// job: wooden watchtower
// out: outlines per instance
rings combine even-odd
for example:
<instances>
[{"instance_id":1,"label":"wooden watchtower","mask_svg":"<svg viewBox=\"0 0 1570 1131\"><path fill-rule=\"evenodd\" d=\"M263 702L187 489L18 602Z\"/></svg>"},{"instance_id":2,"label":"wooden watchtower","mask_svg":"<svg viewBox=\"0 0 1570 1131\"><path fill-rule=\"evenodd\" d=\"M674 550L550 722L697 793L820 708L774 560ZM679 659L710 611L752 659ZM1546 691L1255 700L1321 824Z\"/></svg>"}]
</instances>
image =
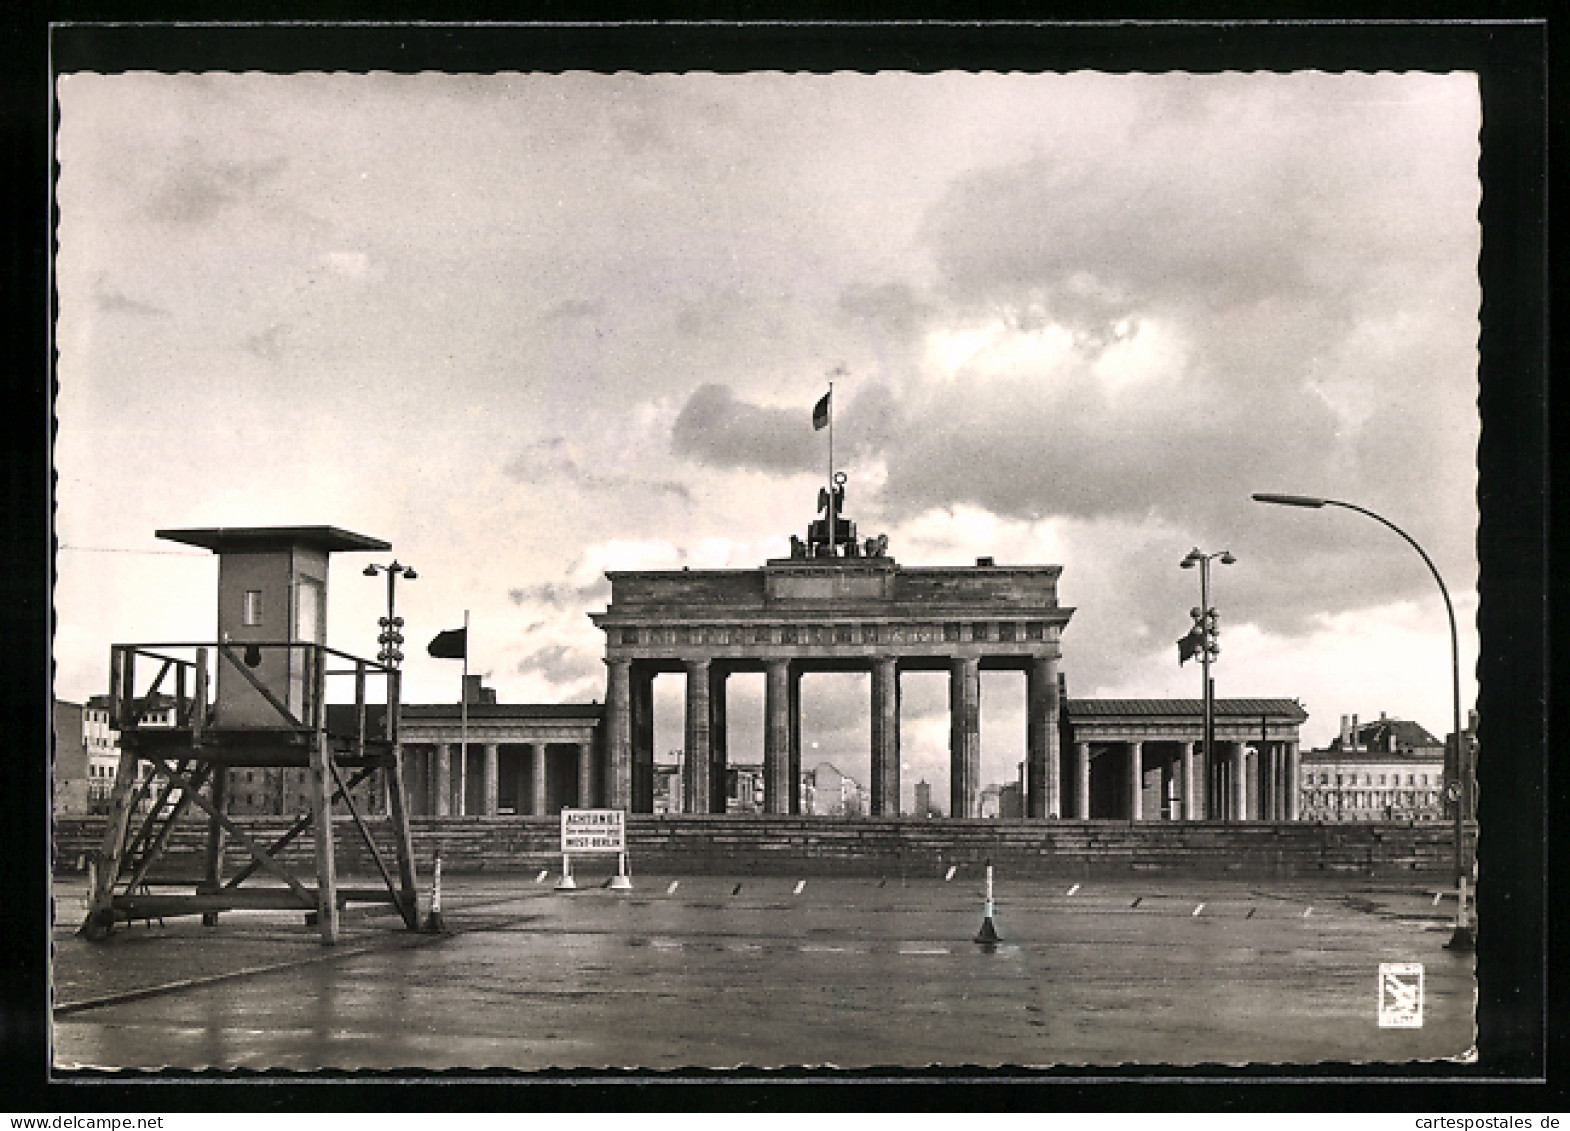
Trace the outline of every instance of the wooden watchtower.
<instances>
[{"instance_id":1,"label":"wooden watchtower","mask_svg":"<svg viewBox=\"0 0 1570 1131\"><path fill-rule=\"evenodd\" d=\"M399 673L395 667L337 652L325 643L328 560L332 551L388 551L384 541L325 526L159 530L158 537L211 550L219 555L217 642L111 646L110 725L119 731L121 752L105 836L82 933L103 939L118 921L200 914L212 926L221 912L245 909L301 909L329 944L338 940L340 910L351 902L392 904L410 930L417 929L416 884L398 741ZM310 808L268 845L254 838L226 813L230 772L244 767L308 769ZM346 888L338 886L332 816L341 804L384 881L380 887ZM167 861L175 827L188 815L207 821L201 878L172 879L158 863ZM354 788L382 773L396 861L390 870L354 800ZM302 855L284 851L308 829L314 834L314 879L295 874ZM233 875L223 875L226 841L244 850L250 860ZM173 725L149 725L148 705L169 701L175 701Z\"/></svg>"}]
</instances>

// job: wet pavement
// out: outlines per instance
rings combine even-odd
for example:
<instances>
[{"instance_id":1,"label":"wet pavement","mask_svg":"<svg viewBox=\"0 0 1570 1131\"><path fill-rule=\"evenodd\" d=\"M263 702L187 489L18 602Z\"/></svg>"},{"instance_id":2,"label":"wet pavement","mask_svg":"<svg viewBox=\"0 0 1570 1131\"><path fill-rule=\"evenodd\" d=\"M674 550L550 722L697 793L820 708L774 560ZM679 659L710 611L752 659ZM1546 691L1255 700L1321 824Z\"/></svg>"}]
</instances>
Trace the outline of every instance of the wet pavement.
<instances>
[{"instance_id":1,"label":"wet pavement","mask_svg":"<svg viewBox=\"0 0 1570 1131\"><path fill-rule=\"evenodd\" d=\"M58 1068L552 1069L996 1066L1396 1063L1466 1057L1473 1044L1474 958L1447 950L1454 902L1433 903L1433 886L1365 881L1126 880L998 882L994 922L1003 942L991 948L973 942L984 917L980 878L881 880L720 877L638 877L632 893L591 886L563 894L533 877L451 877L443 883L444 935L410 934L393 915L347 915L340 945L327 948L298 913L236 913L207 929L194 917L120 927L102 944L76 937L86 888L68 880L56 888L54 1061ZM1422 1027L1380 1027L1380 963L1422 963Z\"/></svg>"}]
</instances>

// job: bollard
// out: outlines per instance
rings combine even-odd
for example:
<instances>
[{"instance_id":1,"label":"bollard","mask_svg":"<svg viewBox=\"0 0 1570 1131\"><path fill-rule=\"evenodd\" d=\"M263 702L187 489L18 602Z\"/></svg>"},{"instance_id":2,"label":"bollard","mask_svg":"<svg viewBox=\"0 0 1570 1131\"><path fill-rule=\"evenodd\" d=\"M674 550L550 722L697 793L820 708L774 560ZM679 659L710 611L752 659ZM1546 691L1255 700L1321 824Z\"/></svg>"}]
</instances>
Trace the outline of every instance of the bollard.
<instances>
[{"instance_id":1,"label":"bollard","mask_svg":"<svg viewBox=\"0 0 1570 1131\"><path fill-rule=\"evenodd\" d=\"M986 864L985 875L985 893L984 920L974 941L979 944L990 945L1001 941L994 924L993 870L990 861Z\"/></svg>"},{"instance_id":2,"label":"bollard","mask_svg":"<svg viewBox=\"0 0 1570 1131\"><path fill-rule=\"evenodd\" d=\"M1463 875L1458 878L1458 887L1457 891L1458 905L1455 926L1451 939L1445 944L1445 948L1462 951L1470 951L1475 949L1475 938L1467 916L1467 878Z\"/></svg>"},{"instance_id":3,"label":"bollard","mask_svg":"<svg viewBox=\"0 0 1570 1131\"><path fill-rule=\"evenodd\" d=\"M431 902L430 909L423 928L426 933L440 933L444 931L444 925L441 908L441 885L442 859L439 853L434 858Z\"/></svg>"},{"instance_id":4,"label":"bollard","mask_svg":"<svg viewBox=\"0 0 1570 1131\"><path fill-rule=\"evenodd\" d=\"M555 886L555 890L559 891L576 890L577 886L571 873L570 860L569 856L564 853L562 859L562 876Z\"/></svg>"}]
</instances>

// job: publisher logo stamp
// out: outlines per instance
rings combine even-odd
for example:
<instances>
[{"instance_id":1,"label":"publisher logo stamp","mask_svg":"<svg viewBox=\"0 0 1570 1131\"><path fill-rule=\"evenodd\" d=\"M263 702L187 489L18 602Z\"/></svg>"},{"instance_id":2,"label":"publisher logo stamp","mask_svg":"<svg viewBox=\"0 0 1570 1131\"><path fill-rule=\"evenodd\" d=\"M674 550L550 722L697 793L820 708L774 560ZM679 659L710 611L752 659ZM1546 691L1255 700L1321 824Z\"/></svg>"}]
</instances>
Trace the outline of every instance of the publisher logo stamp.
<instances>
[{"instance_id":1,"label":"publisher logo stamp","mask_svg":"<svg viewBox=\"0 0 1570 1131\"><path fill-rule=\"evenodd\" d=\"M1423 999L1423 965L1419 963L1381 963L1379 970L1378 1023L1380 1027L1417 1028L1422 1027Z\"/></svg>"}]
</instances>

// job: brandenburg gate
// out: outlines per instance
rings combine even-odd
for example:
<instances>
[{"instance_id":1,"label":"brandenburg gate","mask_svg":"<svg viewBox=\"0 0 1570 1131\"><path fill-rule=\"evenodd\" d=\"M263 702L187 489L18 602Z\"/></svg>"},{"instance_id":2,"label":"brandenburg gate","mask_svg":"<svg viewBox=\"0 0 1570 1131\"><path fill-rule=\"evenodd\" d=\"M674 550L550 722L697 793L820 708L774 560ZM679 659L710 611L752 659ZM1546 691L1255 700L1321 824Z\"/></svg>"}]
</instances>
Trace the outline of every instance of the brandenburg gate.
<instances>
[{"instance_id":1,"label":"brandenburg gate","mask_svg":"<svg viewBox=\"0 0 1570 1131\"><path fill-rule=\"evenodd\" d=\"M652 812L654 772L653 679L659 673L680 672L686 676L684 812L723 813L726 775L726 680L734 672L762 672L765 677L764 777L766 811L781 814L799 812L801 677L810 671L871 673L871 814L896 817L900 811L900 672L947 671L950 677L950 814L979 816L981 670L1022 670L1027 680L1027 816L1061 816L1059 641L1073 611L1057 604L1058 566L998 566L985 557L966 567L903 568L886 553L886 537L857 542L854 523L843 518L843 480L819 495L825 516L810 524L806 542L793 536L791 557L769 560L758 570L612 571L609 607L591 618L606 634L605 802L635 812Z\"/></svg>"}]
</instances>

